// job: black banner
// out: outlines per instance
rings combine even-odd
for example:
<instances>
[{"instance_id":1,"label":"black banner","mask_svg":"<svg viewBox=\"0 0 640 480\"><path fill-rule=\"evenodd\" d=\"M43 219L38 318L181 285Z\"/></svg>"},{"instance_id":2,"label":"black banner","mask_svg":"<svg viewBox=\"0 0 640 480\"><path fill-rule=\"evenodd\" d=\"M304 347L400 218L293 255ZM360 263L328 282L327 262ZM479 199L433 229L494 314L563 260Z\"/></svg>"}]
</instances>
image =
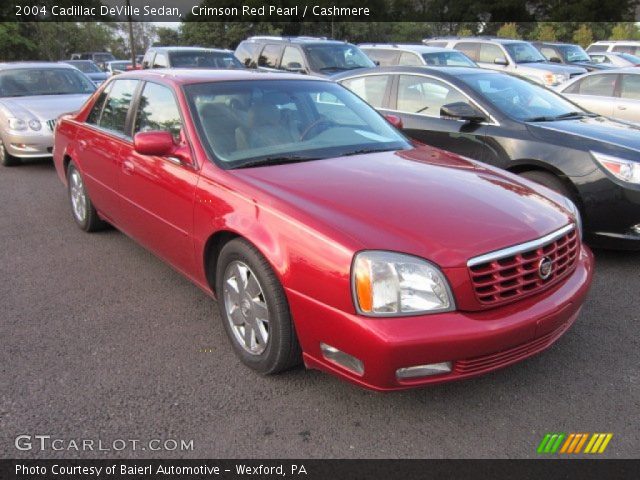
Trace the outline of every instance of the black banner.
<instances>
[{"instance_id":1,"label":"black banner","mask_svg":"<svg viewBox=\"0 0 640 480\"><path fill-rule=\"evenodd\" d=\"M525 2L521 0L128 0L31 0L27 2L11 0L0 5L0 21L38 21L74 22L81 21L121 21L130 19L134 21L173 22L195 21L218 22L398 22L527 22L539 21L608 22L632 21L640 18L639 0L619 0L615 2L594 2L590 0L570 0L563 2L552 0L534 0Z\"/></svg>"},{"instance_id":2,"label":"black banner","mask_svg":"<svg viewBox=\"0 0 640 480\"><path fill-rule=\"evenodd\" d=\"M551 480L555 479L604 480L616 480L637 479L640 468L640 460L553 460L549 459L533 460L302 460L74 460L14 460L0 460L0 478L4 480L27 479L59 480L110 479L128 480L139 479L203 479L288 478L312 480L427 479L446 480L450 479L497 480Z\"/></svg>"}]
</instances>

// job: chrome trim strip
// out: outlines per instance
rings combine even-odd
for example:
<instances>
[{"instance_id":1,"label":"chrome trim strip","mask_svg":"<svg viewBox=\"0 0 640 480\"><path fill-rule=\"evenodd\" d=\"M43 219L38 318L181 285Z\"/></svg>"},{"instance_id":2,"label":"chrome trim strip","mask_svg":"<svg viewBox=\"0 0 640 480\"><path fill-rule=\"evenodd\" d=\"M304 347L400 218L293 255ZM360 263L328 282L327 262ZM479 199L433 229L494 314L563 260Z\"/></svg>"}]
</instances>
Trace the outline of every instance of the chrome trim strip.
<instances>
[{"instance_id":1,"label":"chrome trim strip","mask_svg":"<svg viewBox=\"0 0 640 480\"><path fill-rule=\"evenodd\" d=\"M535 240L485 254L471 258L467 263L467 267L473 267L485 263L516 255L516 254L532 250L543 246L554 241L575 229L575 224L569 224L549 234Z\"/></svg>"}]
</instances>

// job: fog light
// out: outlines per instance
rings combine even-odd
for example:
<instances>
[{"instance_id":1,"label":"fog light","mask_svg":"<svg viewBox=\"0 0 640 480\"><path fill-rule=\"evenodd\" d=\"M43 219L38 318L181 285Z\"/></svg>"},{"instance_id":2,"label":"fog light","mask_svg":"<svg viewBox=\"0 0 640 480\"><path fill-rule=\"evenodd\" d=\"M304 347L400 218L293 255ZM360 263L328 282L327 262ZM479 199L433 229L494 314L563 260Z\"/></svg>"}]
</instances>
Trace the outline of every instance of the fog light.
<instances>
[{"instance_id":1,"label":"fog light","mask_svg":"<svg viewBox=\"0 0 640 480\"><path fill-rule=\"evenodd\" d=\"M452 361L438 363L414 366L413 367L401 368L396 371L396 377L401 380L421 377L438 375L448 373L452 371Z\"/></svg>"},{"instance_id":2,"label":"fog light","mask_svg":"<svg viewBox=\"0 0 640 480\"><path fill-rule=\"evenodd\" d=\"M322 342L320 346L324 358L345 368L359 375L364 375L364 366L361 360Z\"/></svg>"}]
</instances>

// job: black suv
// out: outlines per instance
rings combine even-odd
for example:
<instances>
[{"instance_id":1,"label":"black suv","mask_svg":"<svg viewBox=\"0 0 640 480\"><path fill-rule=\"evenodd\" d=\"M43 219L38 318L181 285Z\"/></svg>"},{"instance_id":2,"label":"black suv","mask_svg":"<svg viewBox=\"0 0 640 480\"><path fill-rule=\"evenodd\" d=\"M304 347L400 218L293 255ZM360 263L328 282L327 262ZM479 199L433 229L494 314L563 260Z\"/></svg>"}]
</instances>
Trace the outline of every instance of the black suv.
<instances>
[{"instance_id":1,"label":"black suv","mask_svg":"<svg viewBox=\"0 0 640 480\"><path fill-rule=\"evenodd\" d=\"M190 68L213 69L241 69L245 67L236 59L231 50L195 47L188 47L167 46L163 47L152 47L147 50L142 61L142 69L157 68Z\"/></svg>"},{"instance_id":2,"label":"black suv","mask_svg":"<svg viewBox=\"0 0 640 480\"><path fill-rule=\"evenodd\" d=\"M345 42L313 37L282 37L263 36L252 37L240 43L235 51L235 56L245 67L268 71L276 71L280 70L327 77L341 72L363 68L371 68L376 66L356 45Z\"/></svg>"},{"instance_id":3,"label":"black suv","mask_svg":"<svg viewBox=\"0 0 640 480\"><path fill-rule=\"evenodd\" d=\"M597 63L592 60L584 49L578 45L565 43L549 42L531 42L543 55L549 61L554 63L572 65L584 68L588 71L612 69L612 67L601 63Z\"/></svg>"}]
</instances>

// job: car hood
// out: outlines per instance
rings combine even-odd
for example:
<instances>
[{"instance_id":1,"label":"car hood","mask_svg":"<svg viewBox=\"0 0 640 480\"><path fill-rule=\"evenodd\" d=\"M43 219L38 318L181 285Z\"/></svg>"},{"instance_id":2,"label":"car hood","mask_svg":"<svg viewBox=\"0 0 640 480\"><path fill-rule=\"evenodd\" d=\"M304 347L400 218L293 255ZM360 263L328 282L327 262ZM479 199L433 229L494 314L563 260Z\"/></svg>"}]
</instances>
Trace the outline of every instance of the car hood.
<instances>
[{"instance_id":1,"label":"car hood","mask_svg":"<svg viewBox=\"0 0 640 480\"><path fill-rule=\"evenodd\" d=\"M610 70L615 68L615 67L601 63L598 63L586 61L581 61L583 62L576 62L571 65L573 65L579 67L585 68L588 70Z\"/></svg>"},{"instance_id":2,"label":"car hood","mask_svg":"<svg viewBox=\"0 0 640 480\"><path fill-rule=\"evenodd\" d=\"M102 81L106 80L109 76L106 72L92 72L90 73L85 73L85 75L89 77L92 81Z\"/></svg>"},{"instance_id":3,"label":"car hood","mask_svg":"<svg viewBox=\"0 0 640 480\"><path fill-rule=\"evenodd\" d=\"M597 150L602 152L615 154L625 150L636 158L640 148L640 127L626 123L601 117L585 117L587 118L560 121L527 123L527 128L537 138L543 141L553 141L554 137L563 144L567 144L567 134L578 138L574 144L579 148L586 150Z\"/></svg>"},{"instance_id":4,"label":"car hood","mask_svg":"<svg viewBox=\"0 0 640 480\"><path fill-rule=\"evenodd\" d=\"M56 119L62 114L77 111L83 104L89 98L90 94L74 94L72 95L50 95L9 98L0 100L0 104L13 116L26 119L35 118L44 121Z\"/></svg>"},{"instance_id":5,"label":"car hood","mask_svg":"<svg viewBox=\"0 0 640 480\"><path fill-rule=\"evenodd\" d=\"M271 198L275 197L287 204L286 211L293 209L308 224L322 225L356 241L355 249L383 249L403 252L427 258L443 267L463 267L469 258L541 237L569 223L570 217L557 203L531 189L513 175L439 150L421 147L417 149L352 156L284 165L235 170L234 174L266 193Z\"/></svg>"},{"instance_id":6,"label":"car hood","mask_svg":"<svg viewBox=\"0 0 640 480\"><path fill-rule=\"evenodd\" d=\"M549 72L556 74L581 74L587 72L584 68L572 66L565 65L561 65L551 62L540 62L538 63L531 63L517 64L516 67L519 70L527 71L536 72L542 71Z\"/></svg>"}]
</instances>

